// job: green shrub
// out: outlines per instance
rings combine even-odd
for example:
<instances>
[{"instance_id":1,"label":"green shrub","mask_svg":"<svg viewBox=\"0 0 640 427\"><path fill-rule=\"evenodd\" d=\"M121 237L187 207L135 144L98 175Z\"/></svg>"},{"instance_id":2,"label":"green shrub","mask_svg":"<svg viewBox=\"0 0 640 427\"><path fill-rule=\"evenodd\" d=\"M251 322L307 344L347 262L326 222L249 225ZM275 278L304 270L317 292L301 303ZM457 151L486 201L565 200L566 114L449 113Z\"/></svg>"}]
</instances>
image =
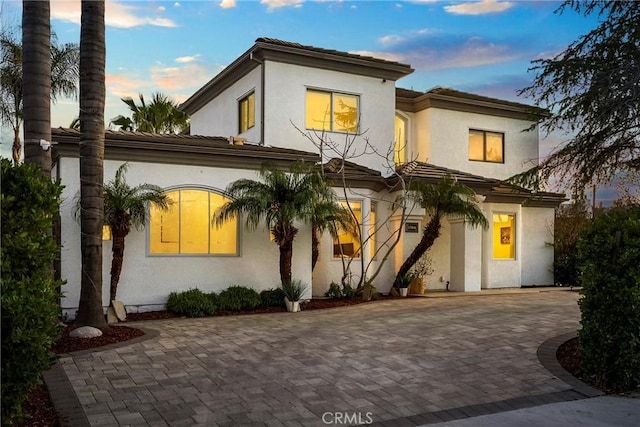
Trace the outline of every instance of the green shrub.
<instances>
[{"instance_id":1,"label":"green shrub","mask_svg":"<svg viewBox=\"0 0 640 427\"><path fill-rule=\"evenodd\" d=\"M584 199L578 199L574 203L567 205L562 205L557 211L555 216L553 237L554 257L554 282L567 286L574 286L580 284L580 268L578 260L577 242L581 232L590 223L590 216Z\"/></svg>"},{"instance_id":2,"label":"green shrub","mask_svg":"<svg viewBox=\"0 0 640 427\"><path fill-rule=\"evenodd\" d=\"M250 288L241 286L231 286L219 294L219 306L220 310L239 311L253 309L259 306L261 302L260 295L254 290Z\"/></svg>"},{"instance_id":3,"label":"green shrub","mask_svg":"<svg viewBox=\"0 0 640 427\"><path fill-rule=\"evenodd\" d=\"M276 289L272 289L266 290L261 291L260 294L261 306L268 307L284 307L284 299L285 295L281 287Z\"/></svg>"},{"instance_id":4,"label":"green shrub","mask_svg":"<svg viewBox=\"0 0 640 427\"><path fill-rule=\"evenodd\" d=\"M616 391L630 390L640 386L640 205L612 210L596 218L581 235L578 244L579 259L582 265L582 297L579 303L582 315L581 322L582 327L578 334L582 350L582 362L584 371L594 379L597 386L607 390Z\"/></svg>"},{"instance_id":5,"label":"green shrub","mask_svg":"<svg viewBox=\"0 0 640 427\"><path fill-rule=\"evenodd\" d=\"M285 296L288 300L292 302L299 301L304 293L307 287L308 286L299 280L293 280L289 283L284 283L281 285Z\"/></svg>"},{"instance_id":6,"label":"green shrub","mask_svg":"<svg viewBox=\"0 0 640 427\"><path fill-rule=\"evenodd\" d=\"M337 283L333 282L330 285L329 290L325 294L326 297L333 299L347 298L351 298L355 296L355 290L348 284L343 284L341 288Z\"/></svg>"},{"instance_id":7,"label":"green shrub","mask_svg":"<svg viewBox=\"0 0 640 427\"><path fill-rule=\"evenodd\" d=\"M216 313L217 305L217 295L214 293L204 293L198 289L194 288L183 292L172 292L169 296L166 305L167 310L179 315L183 315L189 317L199 317L210 316Z\"/></svg>"},{"instance_id":8,"label":"green shrub","mask_svg":"<svg viewBox=\"0 0 640 427\"><path fill-rule=\"evenodd\" d=\"M13 167L10 161L2 158L1 163L1 247L1 324L2 340L1 409L3 425L10 425L24 418L21 406L31 387L41 382L41 373L51 367L54 357L49 349L60 331L57 325L58 305L56 301L62 282L53 280L52 262L57 258L58 248L52 236L53 220L58 214L62 186L42 177L39 168L32 164Z\"/></svg>"}]
</instances>

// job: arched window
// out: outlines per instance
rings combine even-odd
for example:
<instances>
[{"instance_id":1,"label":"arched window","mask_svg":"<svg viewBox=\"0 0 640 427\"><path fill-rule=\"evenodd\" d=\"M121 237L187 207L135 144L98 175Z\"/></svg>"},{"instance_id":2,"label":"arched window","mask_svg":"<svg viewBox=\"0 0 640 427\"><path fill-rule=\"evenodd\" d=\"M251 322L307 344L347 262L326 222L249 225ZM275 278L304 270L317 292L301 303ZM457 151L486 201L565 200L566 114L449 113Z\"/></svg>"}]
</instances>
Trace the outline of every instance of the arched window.
<instances>
[{"instance_id":1,"label":"arched window","mask_svg":"<svg viewBox=\"0 0 640 427\"><path fill-rule=\"evenodd\" d=\"M217 208L226 203L229 199L215 192L201 189L178 189L166 193L171 201L169 210L165 211L152 206L150 211L149 242L149 254L155 254L208 255L238 255L238 231L237 220L230 220L219 228L212 224L211 220Z\"/></svg>"}]
</instances>

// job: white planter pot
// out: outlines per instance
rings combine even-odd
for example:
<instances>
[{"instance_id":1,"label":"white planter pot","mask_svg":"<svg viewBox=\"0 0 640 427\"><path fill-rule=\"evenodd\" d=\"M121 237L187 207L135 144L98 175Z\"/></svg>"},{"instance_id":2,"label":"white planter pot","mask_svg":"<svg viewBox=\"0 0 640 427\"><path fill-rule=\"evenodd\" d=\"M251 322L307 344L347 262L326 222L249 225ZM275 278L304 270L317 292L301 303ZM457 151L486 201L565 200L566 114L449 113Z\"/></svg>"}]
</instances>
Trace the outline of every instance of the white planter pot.
<instances>
[{"instance_id":1,"label":"white planter pot","mask_svg":"<svg viewBox=\"0 0 640 427\"><path fill-rule=\"evenodd\" d=\"M408 288L399 288L400 294L403 297L407 297L408 293Z\"/></svg>"},{"instance_id":2,"label":"white planter pot","mask_svg":"<svg viewBox=\"0 0 640 427\"><path fill-rule=\"evenodd\" d=\"M299 301L289 301L288 298L285 297L285 304L288 312L296 312L300 311Z\"/></svg>"}]
</instances>

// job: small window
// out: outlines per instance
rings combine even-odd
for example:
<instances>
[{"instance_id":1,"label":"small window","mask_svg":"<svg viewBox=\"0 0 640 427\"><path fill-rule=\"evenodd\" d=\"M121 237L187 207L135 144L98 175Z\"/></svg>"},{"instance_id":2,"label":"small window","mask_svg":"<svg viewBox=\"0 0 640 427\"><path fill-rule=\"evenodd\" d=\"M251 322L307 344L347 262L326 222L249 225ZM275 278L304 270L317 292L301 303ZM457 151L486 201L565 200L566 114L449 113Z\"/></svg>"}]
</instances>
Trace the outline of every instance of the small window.
<instances>
[{"instance_id":1,"label":"small window","mask_svg":"<svg viewBox=\"0 0 640 427\"><path fill-rule=\"evenodd\" d=\"M469 130L469 160L476 161L480 161L498 163L504 163L504 134L502 133L477 130Z\"/></svg>"},{"instance_id":2,"label":"small window","mask_svg":"<svg viewBox=\"0 0 640 427\"><path fill-rule=\"evenodd\" d=\"M360 238L347 231L341 231L333 243L333 258L348 257L360 258ZM342 201L341 204L346 210L350 207L356 220L358 225L362 224L361 202L353 201L349 203Z\"/></svg>"},{"instance_id":3,"label":"small window","mask_svg":"<svg viewBox=\"0 0 640 427\"><path fill-rule=\"evenodd\" d=\"M511 214L493 214L493 259L515 259L515 215Z\"/></svg>"},{"instance_id":4,"label":"small window","mask_svg":"<svg viewBox=\"0 0 640 427\"><path fill-rule=\"evenodd\" d=\"M239 101L239 132L242 133L247 131L255 126L255 92L252 92L246 96Z\"/></svg>"},{"instance_id":5,"label":"small window","mask_svg":"<svg viewBox=\"0 0 640 427\"><path fill-rule=\"evenodd\" d=\"M230 199L217 193L199 189L182 189L166 193L171 202L168 210L164 211L152 205L150 209L149 244L149 253L154 254L199 254L232 255L237 254L237 220L230 220L220 227L213 226L211 220L216 210Z\"/></svg>"},{"instance_id":6,"label":"small window","mask_svg":"<svg viewBox=\"0 0 640 427\"><path fill-rule=\"evenodd\" d=\"M357 133L358 129L359 113L359 97L354 95L313 90L307 90L306 99L306 128L309 129L338 132L351 133Z\"/></svg>"},{"instance_id":7,"label":"small window","mask_svg":"<svg viewBox=\"0 0 640 427\"><path fill-rule=\"evenodd\" d=\"M395 128L394 137L395 142L394 149L394 161L396 165L398 165L406 163L407 141L407 137L406 132L407 124L406 120L396 114L394 122L394 130Z\"/></svg>"}]
</instances>

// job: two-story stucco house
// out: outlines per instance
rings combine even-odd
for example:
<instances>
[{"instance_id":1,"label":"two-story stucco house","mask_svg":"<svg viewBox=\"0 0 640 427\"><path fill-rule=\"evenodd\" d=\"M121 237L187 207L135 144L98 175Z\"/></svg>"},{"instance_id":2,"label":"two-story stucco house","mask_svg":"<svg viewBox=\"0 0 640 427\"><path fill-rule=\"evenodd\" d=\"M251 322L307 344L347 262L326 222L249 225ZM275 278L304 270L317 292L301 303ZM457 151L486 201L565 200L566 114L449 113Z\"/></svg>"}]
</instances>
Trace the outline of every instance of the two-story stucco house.
<instances>
[{"instance_id":1,"label":"two-story stucco house","mask_svg":"<svg viewBox=\"0 0 640 427\"><path fill-rule=\"evenodd\" d=\"M131 164L127 180L132 184L147 182L164 187L175 203L169 212L151 211L151 221L143 231L133 231L127 239L126 257L117 296L132 310L161 308L170 292L195 287L215 292L234 284L250 285L259 290L278 286L277 248L266 229L247 230L241 221L216 228L210 225L211 214L225 201L224 188L238 178L254 178L262 162L268 161L284 167L297 160L314 161L334 180L336 193L350 206L362 223L363 247L347 235L336 241L327 235L322 237L318 264L311 270L311 230L302 223L294 244L293 277L310 285L308 295L323 295L332 281L339 283L344 274L345 255L351 255L348 277L354 281L381 266L374 283L381 292L388 292L397 269L420 239L420 229L429 220L419 208L410 211L404 222L393 206L399 178L435 182L448 172L478 192L482 209L491 224L487 230L470 228L460 221L449 221L432 251L435 273L427 279L427 288L469 291L492 288L553 284L553 249L547 245L556 207L564 195L530 192L501 181L528 168L538 156L538 132L525 132L543 112L522 104L439 88L424 93L397 88L396 82L413 71L407 64L263 38L183 103L181 108L191 115L191 135L173 136L107 131L105 142L105 179L109 179L124 160ZM80 276L79 227L72 217L72 199L79 189L78 132L66 129L54 129L56 174L66 186L62 211L62 276L66 281L62 306L72 315L79 300ZM386 244L402 228L399 241L383 263ZM104 278L109 275L110 241L104 240Z\"/></svg>"}]
</instances>

